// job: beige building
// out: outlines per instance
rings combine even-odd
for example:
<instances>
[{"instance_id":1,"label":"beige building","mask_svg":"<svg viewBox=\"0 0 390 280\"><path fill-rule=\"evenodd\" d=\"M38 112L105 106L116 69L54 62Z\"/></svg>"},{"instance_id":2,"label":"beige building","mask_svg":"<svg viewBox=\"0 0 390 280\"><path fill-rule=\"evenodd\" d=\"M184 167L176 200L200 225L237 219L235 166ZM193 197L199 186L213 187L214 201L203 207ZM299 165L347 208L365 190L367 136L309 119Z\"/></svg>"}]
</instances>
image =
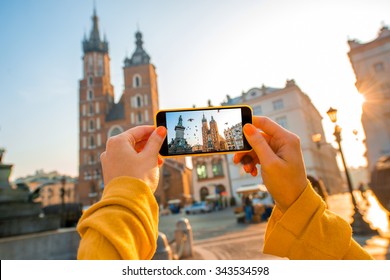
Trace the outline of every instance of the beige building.
<instances>
[{"instance_id":1,"label":"beige building","mask_svg":"<svg viewBox=\"0 0 390 280\"><path fill-rule=\"evenodd\" d=\"M28 186L31 192L33 192L40 188L38 195L33 201L40 202L42 207L61 204L63 199L63 203L77 203L79 200L77 194L77 178L73 178L69 176L60 174L56 171L49 172L45 172L42 170L37 170L34 175L29 175L24 177L18 178L14 181L14 184L24 184Z\"/></svg>"},{"instance_id":2,"label":"beige building","mask_svg":"<svg viewBox=\"0 0 390 280\"><path fill-rule=\"evenodd\" d=\"M344 190L342 178L336 160L336 151L330 144L325 142L325 138L322 123L322 117L310 100L309 96L306 94L296 85L294 80L288 80L284 88L274 88L263 86L260 88L253 88L241 94L243 95L233 98L227 96L227 100L221 105L230 105L245 104L252 107L254 115L263 115L272 119L280 125L298 135L301 140L301 145L306 166L307 174L322 180L329 192L333 193ZM255 178L245 173L240 165L235 165L232 161L232 155L228 155L228 162L233 192L240 187L262 183L262 178L259 176ZM314 143L312 139L313 135L321 136L321 140L318 144Z\"/></svg>"},{"instance_id":3,"label":"beige building","mask_svg":"<svg viewBox=\"0 0 390 280\"><path fill-rule=\"evenodd\" d=\"M224 206L229 205L229 202L232 195L229 179L229 172L226 160L226 154L217 154L210 156L196 156L192 157L192 166L193 198L196 201L212 200L214 201L221 200Z\"/></svg>"},{"instance_id":4,"label":"beige building","mask_svg":"<svg viewBox=\"0 0 390 280\"><path fill-rule=\"evenodd\" d=\"M366 156L368 164L368 171L372 170L377 160L382 156L390 154L390 31L387 26L383 26L380 30L377 37L372 42L362 43L356 40L348 40L350 50L348 54L356 77L356 87L360 94L363 94L365 100L363 107L361 120L366 136L365 144L367 149Z\"/></svg>"}]
</instances>

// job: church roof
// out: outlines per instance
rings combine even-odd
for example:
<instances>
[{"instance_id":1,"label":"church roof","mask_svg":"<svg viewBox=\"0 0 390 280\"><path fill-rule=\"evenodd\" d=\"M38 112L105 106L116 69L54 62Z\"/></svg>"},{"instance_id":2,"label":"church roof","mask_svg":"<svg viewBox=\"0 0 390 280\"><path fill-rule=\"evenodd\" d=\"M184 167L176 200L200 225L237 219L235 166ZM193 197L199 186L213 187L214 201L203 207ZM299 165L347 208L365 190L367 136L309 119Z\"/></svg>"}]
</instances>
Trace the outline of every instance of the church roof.
<instances>
[{"instance_id":1,"label":"church roof","mask_svg":"<svg viewBox=\"0 0 390 280\"><path fill-rule=\"evenodd\" d=\"M98 23L98 18L96 14L96 10L94 9L93 15L92 17L93 25L92 29L90 33L89 39L87 39L85 35L84 38L82 45L83 43L83 49L84 53L93 52L97 52L108 53L108 43L104 37L104 41L101 40L100 35Z\"/></svg>"},{"instance_id":2,"label":"church roof","mask_svg":"<svg viewBox=\"0 0 390 280\"><path fill-rule=\"evenodd\" d=\"M114 103L108 114L106 116L106 122L114 121L116 120L120 120L124 119L125 115L124 112L124 106L122 102L118 102L120 103Z\"/></svg>"},{"instance_id":3,"label":"church roof","mask_svg":"<svg viewBox=\"0 0 390 280\"><path fill-rule=\"evenodd\" d=\"M127 67L137 65L149 64L150 62L150 57L143 48L142 32L138 31L137 31L135 35L136 39L136 49L133 54L131 58L125 58L124 63L126 68Z\"/></svg>"}]
</instances>

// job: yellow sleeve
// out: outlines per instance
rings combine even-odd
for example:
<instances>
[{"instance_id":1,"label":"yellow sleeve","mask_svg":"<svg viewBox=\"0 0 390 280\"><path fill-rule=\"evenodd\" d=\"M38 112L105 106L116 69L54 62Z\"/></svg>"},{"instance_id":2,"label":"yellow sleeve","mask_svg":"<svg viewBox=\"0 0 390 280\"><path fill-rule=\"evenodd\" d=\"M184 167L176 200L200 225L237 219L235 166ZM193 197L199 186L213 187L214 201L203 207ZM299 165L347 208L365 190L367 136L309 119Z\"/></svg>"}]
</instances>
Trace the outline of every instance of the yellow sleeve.
<instances>
[{"instance_id":1,"label":"yellow sleeve","mask_svg":"<svg viewBox=\"0 0 390 280\"><path fill-rule=\"evenodd\" d=\"M158 206L150 189L143 181L129 177L120 177L111 181L105 188L101 200L89 208L82 216L78 224L77 229L81 237L78 253L78 259L151 259L155 252L158 233Z\"/></svg>"},{"instance_id":2,"label":"yellow sleeve","mask_svg":"<svg viewBox=\"0 0 390 280\"><path fill-rule=\"evenodd\" d=\"M317 195L309 183L305 190L293 205L283 214L276 206L268 223L265 236L264 253L295 259L373 259L357 242L352 239L352 230L349 224L336 214L326 209L325 204L319 195Z\"/></svg>"}]
</instances>

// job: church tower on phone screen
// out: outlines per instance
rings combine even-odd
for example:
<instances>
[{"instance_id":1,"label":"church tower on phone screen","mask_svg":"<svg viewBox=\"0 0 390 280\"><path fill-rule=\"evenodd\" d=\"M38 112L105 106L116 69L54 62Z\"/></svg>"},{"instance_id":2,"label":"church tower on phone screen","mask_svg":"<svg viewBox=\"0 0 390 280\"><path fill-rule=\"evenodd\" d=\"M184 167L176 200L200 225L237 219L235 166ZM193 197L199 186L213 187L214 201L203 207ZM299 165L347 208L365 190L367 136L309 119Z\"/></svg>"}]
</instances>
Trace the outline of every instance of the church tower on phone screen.
<instances>
[{"instance_id":1,"label":"church tower on phone screen","mask_svg":"<svg viewBox=\"0 0 390 280\"><path fill-rule=\"evenodd\" d=\"M151 62L151 58L145 50L142 33L138 30L135 34L133 52L131 56L124 58L123 65L124 86L119 99L115 98L113 85L111 84L109 46L106 36L100 35L99 19L94 8L92 19L92 27L89 34L85 34L82 43L83 54L82 59L82 78L79 82L79 173L78 194L80 201L84 205L91 205L99 200L103 189L103 180L100 159L100 154L104 151L107 139L137 125L152 125L154 121L154 116L159 106L158 99L157 76L154 66Z\"/></svg>"}]
</instances>

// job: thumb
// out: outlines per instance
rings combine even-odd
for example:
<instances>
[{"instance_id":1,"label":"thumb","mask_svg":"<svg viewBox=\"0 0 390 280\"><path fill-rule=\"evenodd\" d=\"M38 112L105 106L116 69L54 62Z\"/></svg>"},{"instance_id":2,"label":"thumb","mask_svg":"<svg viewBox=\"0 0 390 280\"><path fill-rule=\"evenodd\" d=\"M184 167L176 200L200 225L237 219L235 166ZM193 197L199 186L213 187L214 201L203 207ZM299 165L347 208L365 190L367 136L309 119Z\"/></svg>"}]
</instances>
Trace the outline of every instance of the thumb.
<instances>
[{"instance_id":1,"label":"thumb","mask_svg":"<svg viewBox=\"0 0 390 280\"><path fill-rule=\"evenodd\" d=\"M271 160L273 160L276 156L269 145L264 137L261 133L254 125L250 124L246 124L243 129L247 140L256 153L259 160L261 164L265 164Z\"/></svg>"},{"instance_id":2,"label":"thumb","mask_svg":"<svg viewBox=\"0 0 390 280\"><path fill-rule=\"evenodd\" d=\"M160 149L166 136L167 131L165 127L161 126L159 126L151 135L148 140L143 150L144 153L148 156L154 157L158 155Z\"/></svg>"}]
</instances>

